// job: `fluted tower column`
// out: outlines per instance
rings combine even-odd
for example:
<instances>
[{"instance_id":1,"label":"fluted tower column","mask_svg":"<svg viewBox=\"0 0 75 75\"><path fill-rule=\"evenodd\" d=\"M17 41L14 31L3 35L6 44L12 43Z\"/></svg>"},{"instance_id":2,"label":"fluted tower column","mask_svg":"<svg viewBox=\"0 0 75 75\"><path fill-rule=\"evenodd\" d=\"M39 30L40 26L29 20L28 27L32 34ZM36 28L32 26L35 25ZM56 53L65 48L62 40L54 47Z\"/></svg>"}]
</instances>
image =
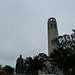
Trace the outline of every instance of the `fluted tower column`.
<instances>
[{"instance_id":1,"label":"fluted tower column","mask_svg":"<svg viewBox=\"0 0 75 75\"><path fill-rule=\"evenodd\" d=\"M48 28L47 26L48 30L48 55L51 53L54 48L54 45L52 45L51 41L56 38L58 37L58 32L56 19L52 17L53 18L49 18L48 21Z\"/></svg>"}]
</instances>

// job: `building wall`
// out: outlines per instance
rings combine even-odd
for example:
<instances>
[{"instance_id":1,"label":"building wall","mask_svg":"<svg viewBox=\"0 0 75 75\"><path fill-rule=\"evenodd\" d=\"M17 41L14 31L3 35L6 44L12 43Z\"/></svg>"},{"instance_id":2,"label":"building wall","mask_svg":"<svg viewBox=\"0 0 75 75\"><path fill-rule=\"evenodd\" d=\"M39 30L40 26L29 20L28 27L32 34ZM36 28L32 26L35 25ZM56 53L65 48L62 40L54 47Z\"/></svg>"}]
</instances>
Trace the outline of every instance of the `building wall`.
<instances>
[{"instance_id":1,"label":"building wall","mask_svg":"<svg viewBox=\"0 0 75 75\"><path fill-rule=\"evenodd\" d=\"M64 75L62 71L59 71L54 74L50 74L43 72L40 70L38 71L38 75Z\"/></svg>"}]
</instances>

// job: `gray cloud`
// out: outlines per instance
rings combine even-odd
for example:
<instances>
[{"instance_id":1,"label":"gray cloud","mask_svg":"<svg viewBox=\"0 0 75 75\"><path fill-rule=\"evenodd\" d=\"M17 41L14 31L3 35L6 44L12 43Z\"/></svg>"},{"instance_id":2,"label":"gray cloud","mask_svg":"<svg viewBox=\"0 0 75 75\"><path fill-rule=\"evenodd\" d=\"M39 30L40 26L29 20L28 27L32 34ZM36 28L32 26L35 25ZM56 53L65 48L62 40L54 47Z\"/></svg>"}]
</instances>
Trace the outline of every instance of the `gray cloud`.
<instances>
[{"instance_id":1,"label":"gray cloud","mask_svg":"<svg viewBox=\"0 0 75 75\"><path fill-rule=\"evenodd\" d=\"M23 1L19 0L15 0L17 1L13 0L12 1L10 0L4 0L0 1L0 64L6 65L7 64L14 66L15 66L16 59L18 58L20 54L22 54L24 58L28 56L34 56L40 52L43 52L47 54L47 23L48 18L53 17L55 17L57 21L59 33L59 35L62 35L66 33L71 33L71 30L75 28L75 20L74 22L75 18L75 14L74 16L75 11L74 9L75 5L75 1L74 0L70 1L70 0L67 1L63 0L64 1L56 0L40 0L42 1L38 0L39 1L33 0L21 0Z\"/></svg>"}]
</instances>

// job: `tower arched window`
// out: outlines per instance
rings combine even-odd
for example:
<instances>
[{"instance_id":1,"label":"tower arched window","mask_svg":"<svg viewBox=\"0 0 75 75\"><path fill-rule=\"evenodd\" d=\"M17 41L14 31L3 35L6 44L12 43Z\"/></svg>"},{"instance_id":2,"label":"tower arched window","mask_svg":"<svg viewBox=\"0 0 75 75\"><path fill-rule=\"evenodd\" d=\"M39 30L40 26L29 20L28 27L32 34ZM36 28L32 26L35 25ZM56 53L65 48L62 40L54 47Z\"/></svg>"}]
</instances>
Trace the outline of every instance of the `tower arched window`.
<instances>
[{"instance_id":1,"label":"tower arched window","mask_svg":"<svg viewBox=\"0 0 75 75\"><path fill-rule=\"evenodd\" d=\"M56 24L54 24L54 28L57 28Z\"/></svg>"},{"instance_id":2,"label":"tower arched window","mask_svg":"<svg viewBox=\"0 0 75 75\"><path fill-rule=\"evenodd\" d=\"M51 28L53 28L53 24L51 24Z\"/></svg>"},{"instance_id":3,"label":"tower arched window","mask_svg":"<svg viewBox=\"0 0 75 75\"><path fill-rule=\"evenodd\" d=\"M50 19L51 22L53 19Z\"/></svg>"},{"instance_id":4,"label":"tower arched window","mask_svg":"<svg viewBox=\"0 0 75 75\"><path fill-rule=\"evenodd\" d=\"M48 26L48 31L49 29L49 24Z\"/></svg>"}]
</instances>

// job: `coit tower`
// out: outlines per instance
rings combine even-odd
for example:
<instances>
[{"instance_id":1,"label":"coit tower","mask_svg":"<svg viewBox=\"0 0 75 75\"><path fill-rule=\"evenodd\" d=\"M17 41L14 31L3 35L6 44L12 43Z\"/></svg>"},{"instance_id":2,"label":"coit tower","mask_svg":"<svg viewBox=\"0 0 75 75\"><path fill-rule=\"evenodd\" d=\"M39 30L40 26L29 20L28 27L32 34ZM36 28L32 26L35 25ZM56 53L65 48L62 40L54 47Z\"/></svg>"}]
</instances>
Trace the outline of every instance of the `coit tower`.
<instances>
[{"instance_id":1,"label":"coit tower","mask_svg":"<svg viewBox=\"0 0 75 75\"><path fill-rule=\"evenodd\" d=\"M48 55L50 55L50 54L53 50L54 49L54 45L52 44L52 40L58 37L58 32L56 19L52 17L53 18L49 18L48 21L48 28L47 26L48 30Z\"/></svg>"}]
</instances>

